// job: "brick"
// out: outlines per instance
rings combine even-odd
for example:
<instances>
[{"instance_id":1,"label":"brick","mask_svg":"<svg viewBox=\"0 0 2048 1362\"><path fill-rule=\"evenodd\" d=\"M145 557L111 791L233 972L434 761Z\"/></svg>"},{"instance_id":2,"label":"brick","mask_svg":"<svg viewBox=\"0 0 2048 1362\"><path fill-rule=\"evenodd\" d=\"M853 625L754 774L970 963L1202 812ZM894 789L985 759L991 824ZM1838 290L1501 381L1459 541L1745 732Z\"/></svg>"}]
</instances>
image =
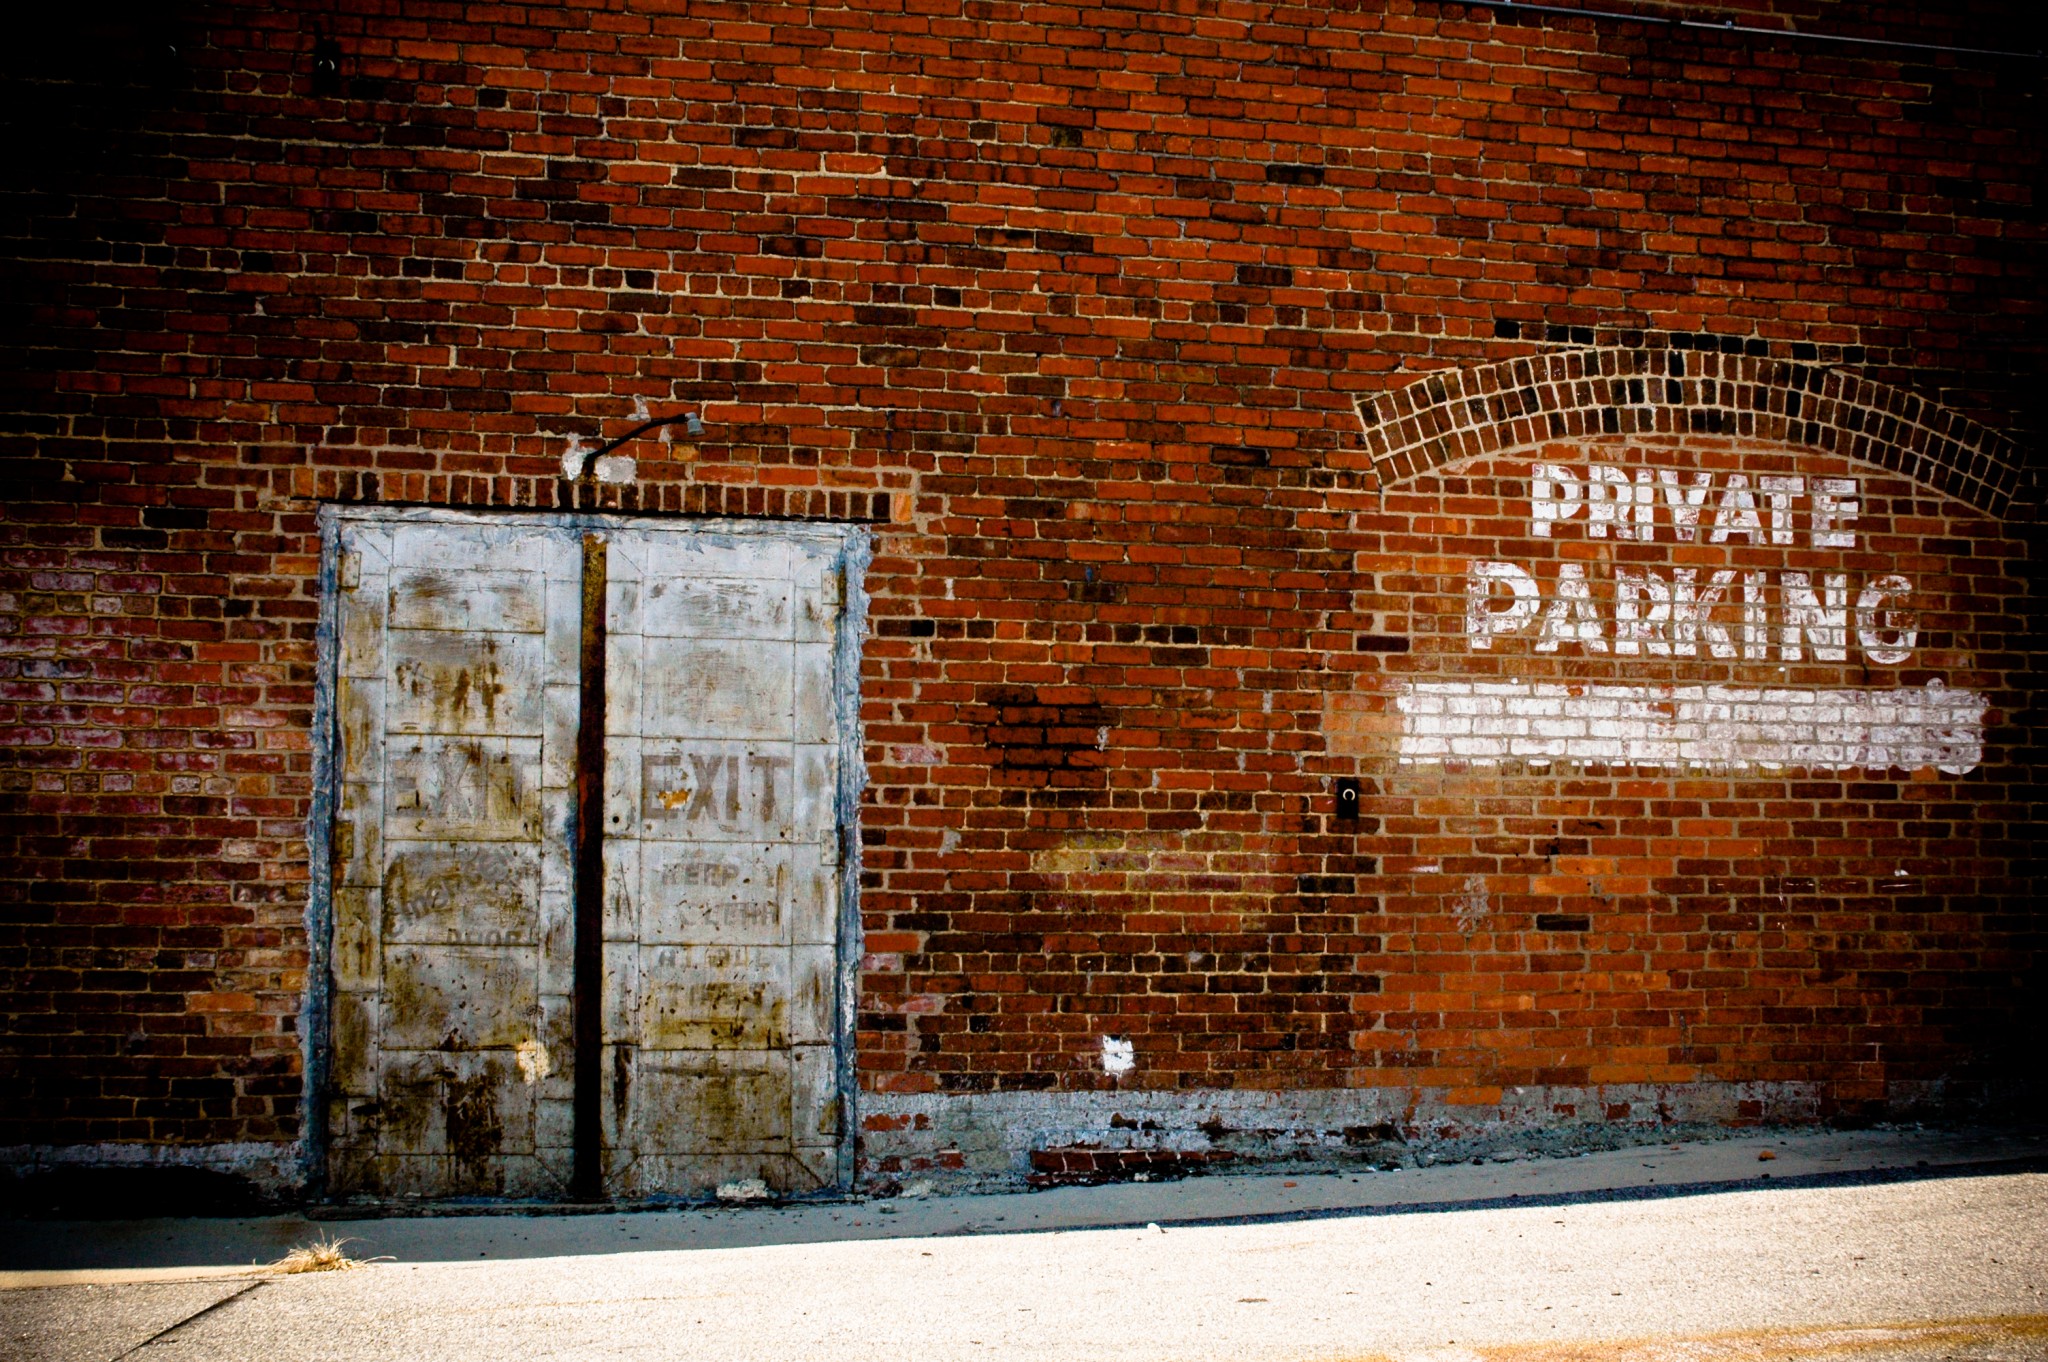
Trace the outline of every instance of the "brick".
<instances>
[{"instance_id":1,"label":"brick","mask_svg":"<svg viewBox=\"0 0 2048 1362\"><path fill-rule=\"evenodd\" d=\"M175 81L135 82L115 63L52 62L0 199L10 282L0 595L0 1009L12 1080L0 1144L288 1141L297 1135L323 503L865 522L875 535L860 705L868 736L858 1080L869 1095L1423 1091L1475 1112L1546 1085L1590 1119L1644 1121L1652 1100L1606 1101L1600 1083L1817 1091L1809 1116L1902 1112L2022 1076L2012 1044L2039 1011L2039 601L2043 145L2024 69L1959 54L1935 68L1900 51L1407 12L1265 28L1212 4L1195 16L1035 10L943 50L836 7L748 6L707 33L678 15L536 4L515 33L479 13L417 27L359 4L334 13L347 99L312 91L305 16L229 0L197 17ZM1065 1145L1028 1152L1037 1176L1101 1179L1192 1170L1192 1154ZM1889 4L1859 10L1858 34L1981 45L1984 18ZM703 423L631 441L632 482L565 481L560 457L687 409ZM1576 513L1535 519L1536 465L1576 470ZM1107 1036L1131 1041L1135 1067L1104 1088ZM1362 817L1330 818L1337 778L1360 781ZM960 1159L917 1130L904 1168ZM1779 1119L1783 1094L1730 1108L1736 1121Z\"/></svg>"}]
</instances>

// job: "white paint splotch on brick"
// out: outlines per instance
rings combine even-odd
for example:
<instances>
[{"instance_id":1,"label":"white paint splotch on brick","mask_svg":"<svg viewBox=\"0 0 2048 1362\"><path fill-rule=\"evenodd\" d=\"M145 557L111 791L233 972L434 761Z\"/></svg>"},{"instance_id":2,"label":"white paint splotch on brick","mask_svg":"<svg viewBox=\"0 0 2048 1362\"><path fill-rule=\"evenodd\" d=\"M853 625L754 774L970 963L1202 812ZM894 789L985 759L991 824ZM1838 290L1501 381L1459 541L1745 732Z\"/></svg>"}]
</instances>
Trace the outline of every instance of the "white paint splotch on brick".
<instances>
[{"instance_id":1,"label":"white paint splotch on brick","mask_svg":"<svg viewBox=\"0 0 2048 1362\"><path fill-rule=\"evenodd\" d=\"M1401 722L1399 758L1403 765L1433 765L1456 760L1484 766L1516 761L1744 771L1791 769L1832 770L1933 767L1952 774L1966 774L1982 761L1986 698L1973 692L1943 688L1849 689L1752 688L1723 685L1571 684L1520 681L1430 681L1410 683L1395 699Z\"/></svg>"},{"instance_id":2,"label":"white paint splotch on brick","mask_svg":"<svg viewBox=\"0 0 2048 1362\"><path fill-rule=\"evenodd\" d=\"M1101 1062L1104 1073L1113 1078L1123 1077L1135 1068L1135 1043L1126 1037L1104 1036L1101 1043Z\"/></svg>"}]
</instances>

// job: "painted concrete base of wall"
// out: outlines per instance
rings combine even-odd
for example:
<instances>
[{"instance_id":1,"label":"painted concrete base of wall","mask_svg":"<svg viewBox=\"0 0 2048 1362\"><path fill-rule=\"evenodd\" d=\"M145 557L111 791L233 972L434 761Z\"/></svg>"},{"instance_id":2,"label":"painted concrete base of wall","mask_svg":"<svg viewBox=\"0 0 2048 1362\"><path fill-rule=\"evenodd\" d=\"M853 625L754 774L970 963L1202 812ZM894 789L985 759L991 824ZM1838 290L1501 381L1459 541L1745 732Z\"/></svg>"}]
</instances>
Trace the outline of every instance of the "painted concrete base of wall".
<instances>
[{"instance_id":1,"label":"painted concrete base of wall","mask_svg":"<svg viewBox=\"0 0 2048 1362\"><path fill-rule=\"evenodd\" d=\"M1819 1125L1833 1116L1823 1085L1808 1083L1696 1083L1507 1089L1497 1106L1451 1102L1446 1092L1389 1088L1291 1091L1119 1091L971 1094L864 1094L861 1187L874 1192L925 1182L934 1192L1148 1179L1271 1164L1409 1166L1512 1153L1555 1155L1679 1137L1696 1138L1752 1127ZM1927 1082L1892 1085L1882 1109L1884 1119L1909 1120L2013 1110L2024 1105L2021 1092Z\"/></svg>"},{"instance_id":2,"label":"painted concrete base of wall","mask_svg":"<svg viewBox=\"0 0 2048 1362\"><path fill-rule=\"evenodd\" d=\"M1698 1083L1507 1089L1497 1105L1458 1104L1444 1091L1389 1088L1290 1091L1118 1091L972 1094L863 1094L859 1194L889 1194L921 1182L937 1193L1166 1178L1255 1167L1415 1166L1506 1154L1555 1155L1678 1138L1703 1138L1752 1128L1812 1126L1838 1120L1821 1083ZM108 1143L92 1145L0 1147L0 1215L108 1216L239 1214L305 1200L306 1156L302 1146L254 1143L177 1146ZM1993 1083L1893 1083L1873 1117L1897 1121L2048 1116L2048 1091L2025 1081Z\"/></svg>"}]
</instances>

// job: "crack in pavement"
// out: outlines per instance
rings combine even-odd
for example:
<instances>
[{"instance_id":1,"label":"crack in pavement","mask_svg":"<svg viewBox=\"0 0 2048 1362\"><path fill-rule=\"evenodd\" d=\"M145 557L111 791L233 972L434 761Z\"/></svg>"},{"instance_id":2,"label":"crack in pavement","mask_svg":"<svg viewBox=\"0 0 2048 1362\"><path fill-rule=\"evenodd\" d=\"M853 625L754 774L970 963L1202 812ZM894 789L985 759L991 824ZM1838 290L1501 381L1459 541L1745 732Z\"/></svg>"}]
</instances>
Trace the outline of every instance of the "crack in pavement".
<instances>
[{"instance_id":1,"label":"crack in pavement","mask_svg":"<svg viewBox=\"0 0 2048 1362\"><path fill-rule=\"evenodd\" d=\"M240 1289L189 1314L161 1329L144 1340L112 1358L108 1362L125 1362L161 1340L166 1338L196 1321L248 1296L267 1283L259 1280L249 1282Z\"/></svg>"}]
</instances>

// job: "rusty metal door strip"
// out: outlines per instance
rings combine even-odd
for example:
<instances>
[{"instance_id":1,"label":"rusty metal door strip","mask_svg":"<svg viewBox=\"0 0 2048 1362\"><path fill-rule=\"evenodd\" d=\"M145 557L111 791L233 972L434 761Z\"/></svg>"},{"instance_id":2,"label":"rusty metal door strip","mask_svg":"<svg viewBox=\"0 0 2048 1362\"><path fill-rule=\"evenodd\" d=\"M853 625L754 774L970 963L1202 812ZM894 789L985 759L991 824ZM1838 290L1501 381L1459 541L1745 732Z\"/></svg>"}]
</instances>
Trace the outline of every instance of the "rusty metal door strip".
<instances>
[{"instance_id":1,"label":"rusty metal door strip","mask_svg":"<svg viewBox=\"0 0 2048 1362\"><path fill-rule=\"evenodd\" d=\"M599 533L583 535L581 611L580 692L576 777L575 871L573 1158L571 1195L581 1201L602 1197L601 1099L603 932L603 823L606 650L606 542Z\"/></svg>"},{"instance_id":2,"label":"rusty metal door strip","mask_svg":"<svg viewBox=\"0 0 2048 1362\"><path fill-rule=\"evenodd\" d=\"M471 1196L645 1201L697 1197L736 1179L789 1195L846 1185L852 1171L852 1030L857 942L858 673L867 539L860 527L327 507L322 514L325 554L317 792L309 928L316 946L307 1013L308 1157L331 1197L387 1201Z\"/></svg>"}]
</instances>

